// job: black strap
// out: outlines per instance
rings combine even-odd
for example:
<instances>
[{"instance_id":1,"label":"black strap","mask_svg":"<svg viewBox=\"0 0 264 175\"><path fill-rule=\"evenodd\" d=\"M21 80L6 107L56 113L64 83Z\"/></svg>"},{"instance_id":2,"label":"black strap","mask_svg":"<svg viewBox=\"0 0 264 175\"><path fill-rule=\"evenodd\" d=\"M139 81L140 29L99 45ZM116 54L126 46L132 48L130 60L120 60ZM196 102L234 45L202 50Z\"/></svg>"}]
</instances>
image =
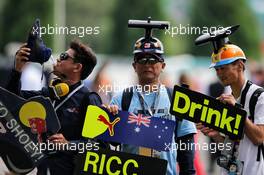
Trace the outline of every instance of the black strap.
<instances>
[{"instance_id":1,"label":"black strap","mask_svg":"<svg viewBox=\"0 0 264 175\"><path fill-rule=\"evenodd\" d=\"M255 90L252 95L250 99L249 106L250 114L249 118L254 124L254 119L255 107L259 97L264 90L263 88L259 88ZM258 146L257 161L260 161L261 152L264 159L264 147L263 142L262 144Z\"/></svg>"},{"instance_id":2,"label":"black strap","mask_svg":"<svg viewBox=\"0 0 264 175\"><path fill-rule=\"evenodd\" d=\"M167 93L172 104L172 97L173 89L166 86ZM177 131L179 123L179 119L176 119L175 133L175 141L176 141L178 136L177 135L178 132Z\"/></svg>"},{"instance_id":3,"label":"black strap","mask_svg":"<svg viewBox=\"0 0 264 175\"><path fill-rule=\"evenodd\" d=\"M258 98L264 90L263 88L259 88L255 90L252 95L249 102L249 118L254 124L254 119L255 107L258 100ZM245 87L243 91L242 91L240 104L241 104L244 108L245 104L246 95L250 87L253 83L251 81L247 81L246 87ZM262 144L258 146L257 161L261 161L260 160L261 152L262 154L264 159L264 144Z\"/></svg>"},{"instance_id":4,"label":"black strap","mask_svg":"<svg viewBox=\"0 0 264 175\"><path fill-rule=\"evenodd\" d=\"M264 144L262 144L258 146L257 160L257 161L261 161L260 160L261 152L264 159Z\"/></svg>"},{"instance_id":5,"label":"black strap","mask_svg":"<svg viewBox=\"0 0 264 175\"><path fill-rule=\"evenodd\" d=\"M258 100L258 98L264 90L263 88L259 88L255 90L252 95L250 99L249 106L250 114L249 118L254 124L254 119L255 107Z\"/></svg>"},{"instance_id":6,"label":"black strap","mask_svg":"<svg viewBox=\"0 0 264 175\"><path fill-rule=\"evenodd\" d=\"M240 103L244 109L245 103L246 95L249 89L252 84L252 82L248 80L244 89L242 92L241 97Z\"/></svg>"},{"instance_id":7,"label":"black strap","mask_svg":"<svg viewBox=\"0 0 264 175\"><path fill-rule=\"evenodd\" d=\"M262 92L264 92L264 90L263 88L259 88L255 90L252 95L249 102L249 110L250 116L249 114L249 119L254 123L255 106L256 106L258 99ZM252 82L248 81L245 88L242 93L241 98L241 106L242 104L244 108L245 103L245 99L247 92L249 88L252 84ZM261 152L264 159L264 145L262 144L258 146L257 159L257 161L261 161L260 160Z\"/></svg>"},{"instance_id":8,"label":"black strap","mask_svg":"<svg viewBox=\"0 0 264 175\"><path fill-rule=\"evenodd\" d=\"M133 86L128 88L127 88L123 90L122 98L121 103L122 110L127 111L128 111L132 98L133 94Z\"/></svg>"}]
</instances>

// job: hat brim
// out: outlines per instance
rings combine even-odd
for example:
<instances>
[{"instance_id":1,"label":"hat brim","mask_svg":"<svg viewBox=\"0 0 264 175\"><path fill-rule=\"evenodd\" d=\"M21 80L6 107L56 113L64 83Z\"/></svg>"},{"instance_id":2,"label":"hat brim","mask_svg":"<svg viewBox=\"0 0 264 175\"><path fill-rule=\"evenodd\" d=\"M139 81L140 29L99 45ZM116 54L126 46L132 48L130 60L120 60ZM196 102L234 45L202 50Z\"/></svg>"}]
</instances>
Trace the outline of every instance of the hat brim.
<instances>
[{"instance_id":1,"label":"hat brim","mask_svg":"<svg viewBox=\"0 0 264 175\"><path fill-rule=\"evenodd\" d=\"M153 53L156 54L154 53L159 54L163 54L164 52L165 51L154 49L145 49L141 50L143 49L137 49L139 50L135 50L134 49L133 54L140 53Z\"/></svg>"},{"instance_id":2,"label":"hat brim","mask_svg":"<svg viewBox=\"0 0 264 175\"><path fill-rule=\"evenodd\" d=\"M224 65L230 64L237 60L241 59L246 60L244 57L234 57L236 58L222 60L218 62L214 63L213 63L208 67L210 68L214 68Z\"/></svg>"}]
</instances>

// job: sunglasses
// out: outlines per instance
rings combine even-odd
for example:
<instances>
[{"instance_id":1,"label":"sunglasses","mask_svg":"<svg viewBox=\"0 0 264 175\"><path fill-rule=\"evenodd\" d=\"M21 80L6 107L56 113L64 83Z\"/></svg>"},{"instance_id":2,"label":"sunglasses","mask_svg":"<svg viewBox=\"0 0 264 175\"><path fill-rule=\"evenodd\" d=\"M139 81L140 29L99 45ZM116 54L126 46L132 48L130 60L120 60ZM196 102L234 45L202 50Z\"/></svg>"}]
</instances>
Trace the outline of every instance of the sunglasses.
<instances>
[{"instance_id":1,"label":"sunglasses","mask_svg":"<svg viewBox=\"0 0 264 175\"><path fill-rule=\"evenodd\" d=\"M147 64L151 64L151 65L155 64L159 62L163 62L162 61L156 58L143 58L139 59L135 62L139 64L145 64L143 65Z\"/></svg>"},{"instance_id":2,"label":"sunglasses","mask_svg":"<svg viewBox=\"0 0 264 175\"><path fill-rule=\"evenodd\" d=\"M69 58L73 59L73 57L69 56L69 54L65 52L60 54L60 59L61 61L66 60Z\"/></svg>"}]
</instances>

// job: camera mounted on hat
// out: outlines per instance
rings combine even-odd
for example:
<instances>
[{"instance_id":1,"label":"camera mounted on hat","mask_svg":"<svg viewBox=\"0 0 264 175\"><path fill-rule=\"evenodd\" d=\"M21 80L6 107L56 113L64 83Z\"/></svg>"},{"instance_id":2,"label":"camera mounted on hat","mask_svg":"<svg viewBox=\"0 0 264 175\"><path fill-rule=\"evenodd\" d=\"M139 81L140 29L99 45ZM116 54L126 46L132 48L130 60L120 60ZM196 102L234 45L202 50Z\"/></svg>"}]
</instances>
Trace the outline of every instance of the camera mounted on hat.
<instances>
[{"instance_id":1,"label":"camera mounted on hat","mask_svg":"<svg viewBox=\"0 0 264 175\"><path fill-rule=\"evenodd\" d=\"M239 47L231 43L228 37L230 35L234 33L239 27L239 25L233 25L235 26L230 26L222 29L220 30L212 31L214 32L204 34L200 36L195 40L195 44L197 45L201 45L210 42L212 42L213 48L213 52L211 58L212 58L212 62L210 66L210 68L214 67L218 67L224 65L229 64L235 61L240 59L244 61L246 61L246 57L242 49Z\"/></svg>"},{"instance_id":2,"label":"camera mounted on hat","mask_svg":"<svg viewBox=\"0 0 264 175\"><path fill-rule=\"evenodd\" d=\"M169 22L167 21L151 21L151 17L148 17L148 20L129 20L128 23L128 27L131 28L144 28L145 30L145 36L137 40L134 46L134 50L133 52L135 61L141 58L148 57L153 57L157 59L162 62L164 61L163 54L164 54L164 50L162 42L158 39L152 36L152 29L165 29L169 28Z\"/></svg>"}]
</instances>

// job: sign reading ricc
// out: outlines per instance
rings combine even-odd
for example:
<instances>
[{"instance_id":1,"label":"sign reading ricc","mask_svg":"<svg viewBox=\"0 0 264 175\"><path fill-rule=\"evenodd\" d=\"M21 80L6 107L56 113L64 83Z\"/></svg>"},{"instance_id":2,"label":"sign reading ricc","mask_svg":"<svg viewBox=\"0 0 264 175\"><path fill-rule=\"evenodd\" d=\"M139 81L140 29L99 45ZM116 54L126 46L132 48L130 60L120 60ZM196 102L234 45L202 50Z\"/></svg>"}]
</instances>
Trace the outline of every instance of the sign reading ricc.
<instances>
[{"instance_id":1,"label":"sign reading ricc","mask_svg":"<svg viewBox=\"0 0 264 175\"><path fill-rule=\"evenodd\" d=\"M243 135L244 131L244 125L247 113L241 109L228 104L225 104L209 96L196 92L190 90L186 88L175 85L174 87L172 104L170 109L170 113L180 118L192 121L196 123L202 123L210 128L214 129L227 135L232 139L241 139Z\"/></svg>"},{"instance_id":2,"label":"sign reading ricc","mask_svg":"<svg viewBox=\"0 0 264 175\"><path fill-rule=\"evenodd\" d=\"M167 161L161 159L149 157L120 152L109 150L100 149L96 151L87 151L86 154L79 154L77 157L76 164L75 175L80 175L78 174L87 175L95 174L104 175L145 175L154 174L165 175L167 168Z\"/></svg>"}]
</instances>

